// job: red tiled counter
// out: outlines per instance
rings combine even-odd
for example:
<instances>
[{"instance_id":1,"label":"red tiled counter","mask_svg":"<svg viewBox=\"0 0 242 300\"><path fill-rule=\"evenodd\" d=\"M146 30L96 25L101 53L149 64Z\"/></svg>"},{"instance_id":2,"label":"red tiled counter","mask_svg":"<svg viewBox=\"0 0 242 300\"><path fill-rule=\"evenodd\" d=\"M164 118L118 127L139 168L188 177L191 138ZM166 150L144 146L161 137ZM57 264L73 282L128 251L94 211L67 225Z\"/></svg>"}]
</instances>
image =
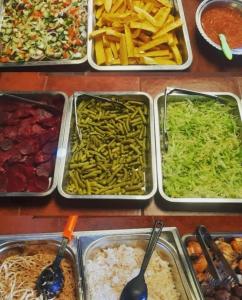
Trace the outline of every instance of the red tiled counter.
<instances>
[{"instance_id":1,"label":"red tiled counter","mask_svg":"<svg viewBox=\"0 0 242 300\"><path fill-rule=\"evenodd\" d=\"M182 235L194 232L197 225L202 224L206 226L211 232L219 231L224 232L242 232L242 216L227 216L225 221L225 216L191 216L188 218L185 216L166 216L162 217L156 216L143 216L139 217L111 217L107 218L99 217L79 217L79 219L76 227L76 231L101 230L121 229L138 228L147 228L152 227L155 219L159 219L165 222L165 226L170 227L177 227L181 235ZM0 235L7 234L37 233L52 232L61 232L63 229L66 221L66 217L42 217L20 216L10 217L2 216L0 219Z\"/></svg>"}]
</instances>

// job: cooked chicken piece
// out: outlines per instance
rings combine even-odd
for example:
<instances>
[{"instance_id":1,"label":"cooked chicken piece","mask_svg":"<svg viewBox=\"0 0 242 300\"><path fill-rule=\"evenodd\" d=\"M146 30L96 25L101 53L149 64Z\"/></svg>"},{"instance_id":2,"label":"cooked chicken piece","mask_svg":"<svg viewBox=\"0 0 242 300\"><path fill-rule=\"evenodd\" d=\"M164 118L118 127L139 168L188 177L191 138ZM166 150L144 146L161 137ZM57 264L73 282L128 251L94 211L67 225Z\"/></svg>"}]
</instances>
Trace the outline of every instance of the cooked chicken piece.
<instances>
[{"instance_id":1,"label":"cooked chicken piece","mask_svg":"<svg viewBox=\"0 0 242 300\"><path fill-rule=\"evenodd\" d=\"M234 250L235 251L239 254L242 254L242 238L235 238L231 241L231 245Z\"/></svg>"},{"instance_id":2,"label":"cooked chicken piece","mask_svg":"<svg viewBox=\"0 0 242 300\"><path fill-rule=\"evenodd\" d=\"M197 273L196 276L198 280L200 283L205 282L209 281L208 280L208 273L206 272L202 272L204 273Z\"/></svg>"},{"instance_id":3,"label":"cooked chicken piece","mask_svg":"<svg viewBox=\"0 0 242 300\"><path fill-rule=\"evenodd\" d=\"M204 256L205 255L201 255L194 263L193 261L193 267L196 273L201 273L205 271L207 269L208 265L206 260Z\"/></svg>"},{"instance_id":4,"label":"cooked chicken piece","mask_svg":"<svg viewBox=\"0 0 242 300\"><path fill-rule=\"evenodd\" d=\"M199 243L195 241L189 241L187 247L187 249L189 256L195 256L197 257L201 255L202 253L202 249Z\"/></svg>"},{"instance_id":5,"label":"cooked chicken piece","mask_svg":"<svg viewBox=\"0 0 242 300\"><path fill-rule=\"evenodd\" d=\"M233 249L229 243L219 240L216 240L215 242L220 250L223 254L226 259L231 266L233 262L235 259L236 261L237 255L237 254Z\"/></svg>"}]
</instances>

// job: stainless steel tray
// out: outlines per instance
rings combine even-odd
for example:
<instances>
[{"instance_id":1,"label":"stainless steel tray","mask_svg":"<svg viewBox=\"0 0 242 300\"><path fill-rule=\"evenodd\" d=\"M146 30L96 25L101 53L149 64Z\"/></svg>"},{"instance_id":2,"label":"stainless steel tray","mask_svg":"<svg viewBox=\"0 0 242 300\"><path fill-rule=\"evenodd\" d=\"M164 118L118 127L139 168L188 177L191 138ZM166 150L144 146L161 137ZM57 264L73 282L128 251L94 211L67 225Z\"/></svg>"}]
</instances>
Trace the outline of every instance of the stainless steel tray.
<instances>
[{"instance_id":1,"label":"stainless steel tray","mask_svg":"<svg viewBox=\"0 0 242 300\"><path fill-rule=\"evenodd\" d=\"M86 281L87 273L85 267L87 261L98 248L105 248L114 246L118 246L121 244L131 245L140 244L149 238L150 229L131 229L129 230L123 230L95 231L88 233L82 232L80 236L78 233L78 241L82 254L83 276L84 280L85 294L87 300L91 299L88 293L88 285ZM183 252L178 231L173 227L168 227L163 229L162 233L157 246L157 251L169 262L175 281L176 287L181 294L181 299L198 299L196 289L192 280L188 279L188 274L189 272Z\"/></svg>"},{"instance_id":2,"label":"stainless steel tray","mask_svg":"<svg viewBox=\"0 0 242 300\"><path fill-rule=\"evenodd\" d=\"M198 280L197 280L195 271L192 265L191 259L190 258L186 247L189 241L193 241L196 240L196 236L193 234L187 234L183 236L182 237L182 244L184 251L185 256L187 261L190 272L189 271L189 276L191 276L191 279L194 283L196 287L199 297L198 299L205 300L205 299L202 292L201 285L200 285ZM236 237L242 238L242 233L240 232L213 232L215 233L211 233L212 238L224 238L225 240L229 240Z\"/></svg>"},{"instance_id":3,"label":"stainless steel tray","mask_svg":"<svg viewBox=\"0 0 242 300\"><path fill-rule=\"evenodd\" d=\"M57 151L56 156L54 169L53 178L50 179L51 183L47 191L43 192L0 192L0 197L30 197L28 196L43 197L49 195L54 191L57 186L58 178L60 170L60 164L61 158L63 154L63 147L62 147L65 129L66 119L68 115L69 107L69 103L68 98L66 94L61 92L51 92L45 91L47 92L14 92L13 94L32 99L36 101L40 101L41 103L43 97L52 97L59 96L63 104L63 107L61 115L61 123L57 147ZM0 91L0 100L1 102L1 97L5 98Z\"/></svg>"},{"instance_id":4,"label":"stainless steel tray","mask_svg":"<svg viewBox=\"0 0 242 300\"><path fill-rule=\"evenodd\" d=\"M238 205L242 205L242 199L237 198L233 199L229 198L179 198L169 197L165 192L163 188L163 182L162 163L163 155L161 150L162 140L161 117L160 113L164 106L164 94L162 93L157 95L154 101L155 132L156 146L157 171L158 187L158 201L170 209L183 210L214 210L218 211L229 210L235 211L238 210ZM237 114L242 121L242 110L241 101L236 95L231 93L211 92L205 92L213 95L217 95L227 99L228 103L232 104L237 108L235 114ZM174 93L168 97L170 102L178 101L184 97L191 100L195 96L183 95Z\"/></svg>"},{"instance_id":5,"label":"stainless steel tray","mask_svg":"<svg viewBox=\"0 0 242 300\"><path fill-rule=\"evenodd\" d=\"M82 58L74 59L58 59L40 60L36 61L32 60L33 61L17 62L13 62L15 61L4 63L0 62L0 68L2 67L6 68L11 67L26 67L43 66L62 65L82 64L86 62L87 60L87 52ZM4 17L5 9L5 2L4 0L0 0L0 33ZM87 31L87 24L88 23L84 24L86 28L86 33ZM87 10L87 14L88 16L88 12Z\"/></svg>"},{"instance_id":6,"label":"stainless steel tray","mask_svg":"<svg viewBox=\"0 0 242 300\"><path fill-rule=\"evenodd\" d=\"M78 294L80 300L86 300L86 295L83 290L86 290L85 279L85 261L89 252L96 246L103 246L114 242L120 244L120 240L126 242L128 237L128 242L139 239L148 239L148 235L151 231L150 227L142 229L132 229L112 230L90 231L80 231L74 232L74 238L69 244L67 253L71 256L75 265L76 274L78 275L77 284ZM184 253L179 233L175 227L165 227L161 235L159 242L159 249L164 252L171 261L172 267L176 269L178 278L181 282L178 283L179 288L183 289L182 294L185 297L181 299L195 300L199 299L197 290L194 282L191 276L187 260ZM41 233L37 234L0 235L0 255L5 250L11 248L11 245L19 245L20 247L26 243L51 243L55 247L59 245L62 237L61 233Z\"/></svg>"},{"instance_id":7,"label":"stainless steel tray","mask_svg":"<svg viewBox=\"0 0 242 300\"><path fill-rule=\"evenodd\" d=\"M143 203L147 201L155 194L157 186L156 184L155 155L155 143L154 139L153 116L153 112L152 99L148 94L140 92L104 92L90 92L90 94L109 97L115 96L121 102L131 98L136 101L146 103L148 108L149 118L147 126L147 140L146 142L148 146L147 161L146 171L145 172L146 190L144 195L98 195L69 194L64 190L65 178L67 167L68 162L70 157L70 139L72 131L77 129L71 127L72 120L75 118L74 113L74 107L73 103L75 98L79 100L86 99L84 95L82 97L80 92L75 93L71 99L71 106L70 110L71 112L67 119L65 135L63 147L65 149L66 153L61 162L59 182L58 183L58 190L61 195L66 198L81 199L98 199L103 202L108 199L111 200L116 201L120 200L125 201L132 201L137 204L139 200Z\"/></svg>"},{"instance_id":8,"label":"stainless steel tray","mask_svg":"<svg viewBox=\"0 0 242 300\"><path fill-rule=\"evenodd\" d=\"M177 29L178 35L178 39L180 46L181 54L184 62L180 65L125 65L101 66L96 63L95 58L94 49L94 45L93 41L89 39L87 43L88 51L87 49L88 57L88 61L91 66L95 69L101 71L164 71L169 70L174 71L178 71L186 69L191 65L193 58L192 53L189 36L186 23L184 12L181 0L173 0L175 10L175 14L181 18L183 24L181 28ZM95 18L95 13L94 0L89 0L88 9L89 13L88 22L88 35L94 30L96 21Z\"/></svg>"},{"instance_id":9,"label":"stainless steel tray","mask_svg":"<svg viewBox=\"0 0 242 300\"><path fill-rule=\"evenodd\" d=\"M51 234L38 234L36 235L24 235L0 237L0 259L9 256L9 254L14 255L18 253L22 253L25 249L31 253L33 253L37 247L43 247L48 253L48 249L54 256L61 244L61 235ZM76 244L74 240L66 249L65 254L65 258L69 260L72 266L74 275L76 299L82 299L82 290L81 285L80 270L78 260Z\"/></svg>"}]
</instances>

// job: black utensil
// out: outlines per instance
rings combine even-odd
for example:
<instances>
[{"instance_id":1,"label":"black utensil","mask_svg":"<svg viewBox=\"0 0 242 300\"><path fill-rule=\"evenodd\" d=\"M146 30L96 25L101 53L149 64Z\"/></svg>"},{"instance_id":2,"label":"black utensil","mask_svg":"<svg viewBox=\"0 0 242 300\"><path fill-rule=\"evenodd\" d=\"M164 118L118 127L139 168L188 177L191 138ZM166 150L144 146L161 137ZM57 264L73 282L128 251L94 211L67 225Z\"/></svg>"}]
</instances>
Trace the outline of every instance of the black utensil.
<instances>
[{"instance_id":1,"label":"black utensil","mask_svg":"<svg viewBox=\"0 0 242 300\"><path fill-rule=\"evenodd\" d=\"M156 221L151 234L150 237L145 253L139 274L137 276L127 283L122 292L120 298L120 300L145 300L148 298L148 294L147 285L146 286L144 275L148 265L153 252L155 248L163 227L165 225L160 221Z\"/></svg>"},{"instance_id":2,"label":"black utensil","mask_svg":"<svg viewBox=\"0 0 242 300\"><path fill-rule=\"evenodd\" d=\"M37 281L36 286L37 292L43 296L44 300L53 299L60 293L63 287L64 283L64 278L62 270L60 266L61 260L63 259L66 247L68 243L72 238L73 231L77 222L78 216L70 216L64 229L62 242L55 259L52 264L45 268L41 273Z\"/></svg>"}]
</instances>

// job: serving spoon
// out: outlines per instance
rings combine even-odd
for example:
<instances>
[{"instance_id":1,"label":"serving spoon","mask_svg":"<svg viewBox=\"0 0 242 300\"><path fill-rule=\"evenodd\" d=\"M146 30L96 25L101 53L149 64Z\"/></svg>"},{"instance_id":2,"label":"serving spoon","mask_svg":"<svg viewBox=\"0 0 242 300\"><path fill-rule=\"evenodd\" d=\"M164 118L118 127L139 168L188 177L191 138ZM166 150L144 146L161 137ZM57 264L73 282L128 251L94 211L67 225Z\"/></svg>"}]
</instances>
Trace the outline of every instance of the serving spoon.
<instances>
[{"instance_id":1,"label":"serving spoon","mask_svg":"<svg viewBox=\"0 0 242 300\"><path fill-rule=\"evenodd\" d=\"M62 242L60 246L56 257L52 264L48 266L43 270L38 278L36 283L36 287L38 294L43 296L44 300L54 299L61 291L63 288L64 283L64 279L63 272L60 265L62 259L63 259L66 248L68 243L73 237L73 232L77 222L78 216L72 215L68 219L64 229L63 234Z\"/></svg>"},{"instance_id":2,"label":"serving spoon","mask_svg":"<svg viewBox=\"0 0 242 300\"><path fill-rule=\"evenodd\" d=\"M145 253L139 274L130 281L127 283L122 292L120 298L120 300L146 300L148 297L148 292L147 287L144 276L146 270L149 263L151 257L155 248L163 227L164 226L163 222L157 220L154 225Z\"/></svg>"},{"instance_id":3,"label":"serving spoon","mask_svg":"<svg viewBox=\"0 0 242 300\"><path fill-rule=\"evenodd\" d=\"M225 56L228 60L232 60L233 57L232 52L229 46L225 35L223 34L219 34L219 37L221 45L222 50Z\"/></svg>"}]
</instances>

